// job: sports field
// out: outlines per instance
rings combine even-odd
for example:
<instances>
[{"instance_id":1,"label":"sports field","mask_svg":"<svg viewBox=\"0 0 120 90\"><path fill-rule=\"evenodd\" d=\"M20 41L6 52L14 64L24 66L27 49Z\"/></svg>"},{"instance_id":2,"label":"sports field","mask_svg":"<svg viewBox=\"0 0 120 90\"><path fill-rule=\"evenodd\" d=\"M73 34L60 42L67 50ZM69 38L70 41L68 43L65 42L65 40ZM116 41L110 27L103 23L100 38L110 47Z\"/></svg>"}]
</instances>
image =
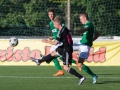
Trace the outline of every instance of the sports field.
<instances>
[{"instance_id":1,"label":"sports field","mask_svg":"<svg viewBox=\"0 0 120 90\"><path fill-rule=\"evenodd\" d=\"M54 77L51 75L57 71L54 66L0 66L0 90L118 90L120 89L119 84L120 86L120 67L106 66L107 67L103 66L99 67L100 66L94 67L90 67L93 71L99 75L98 79L98 83L96 84L92 84L92 81L91 76L90 76L82 71L83 72L79 72L86 77L86 79L82 85L77 85L78 81L79 80L75 77L65 72L65 75L60 77ZM77 67L74 66L73 69L74 67L77 71Z\"/></svg>"}]
</instances>

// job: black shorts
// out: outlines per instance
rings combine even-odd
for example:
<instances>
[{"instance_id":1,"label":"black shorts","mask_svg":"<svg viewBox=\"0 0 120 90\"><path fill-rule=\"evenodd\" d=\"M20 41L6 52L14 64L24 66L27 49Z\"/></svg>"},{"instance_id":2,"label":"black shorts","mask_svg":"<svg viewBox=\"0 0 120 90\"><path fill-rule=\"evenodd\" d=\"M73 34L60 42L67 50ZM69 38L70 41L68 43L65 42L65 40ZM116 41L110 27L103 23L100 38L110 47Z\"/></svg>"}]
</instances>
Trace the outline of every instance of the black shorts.
<instances>
[{"instance_id":1,"label":"black shorts","mask_svg":"<svg viewBox=\"0 0 120 90\"><path fill-rule=\"evenodd\" d=\"M69 53L66 49L62 48L58 48L60 47L56 48L56 52L62 56L63 58L63 65L71 65L72 63L72 51L69 51Z\"/></svg>"}]
</instances>

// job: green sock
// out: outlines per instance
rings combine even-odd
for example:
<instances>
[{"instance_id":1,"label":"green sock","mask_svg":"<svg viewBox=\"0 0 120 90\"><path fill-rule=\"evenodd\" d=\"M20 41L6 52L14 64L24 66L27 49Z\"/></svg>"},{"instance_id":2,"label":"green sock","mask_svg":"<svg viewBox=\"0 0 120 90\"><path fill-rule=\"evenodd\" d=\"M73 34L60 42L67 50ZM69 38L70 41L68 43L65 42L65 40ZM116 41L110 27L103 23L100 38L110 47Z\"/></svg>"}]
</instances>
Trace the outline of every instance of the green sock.
<instances>
[{"instance_id":1,"label":"green sock","mask_svg":"<svg viewBox=\"0 0 120 90\"><path fill-rule=\"evenodd\" d=\"M53 59L54 64L55 66L58 70L62 70L62 69L58 60L57 59L56 57L55 59Z\"/></svg>"},{"instance_id":2,"label":"green sock","mask_svg":"<svg viewBox=\"0 0 120 90\"><path fill-rule=\"evenodd\" d=\"M73 58L72 61L72 63L76 64L76 62ZM62 57L58 57L61 59L59 60L63 60L63 58Z\"/></svg>"},{"instance_id":3,"label":"green sock","mask_svg":"<svg viewBox=\"0 0 120 90\"><path fill-rule=\"evenodd\" d=\"M84 71L93 77L94 76L96 75L91 71L89 67L83 64L82 69Z\"/></svg>"},{"instance_id":4,"label":"green sock","mask_svg":"<svg viewBox=\"0 0 120 90\"><path fill-rule=\"evenodd\" d=\"M76 64L76 62L73 58L72 61L72 63Z\"/></svg>"},{"instance_id":5,"label":"green sock","mask_svg":"<svg viewBox=\"0 0 120 90\"><path fill-rule=\"evenodd\" d=\"M62 61L63 61L63 58L61 57L58 58Z\"/></svg>"}]
</instances>

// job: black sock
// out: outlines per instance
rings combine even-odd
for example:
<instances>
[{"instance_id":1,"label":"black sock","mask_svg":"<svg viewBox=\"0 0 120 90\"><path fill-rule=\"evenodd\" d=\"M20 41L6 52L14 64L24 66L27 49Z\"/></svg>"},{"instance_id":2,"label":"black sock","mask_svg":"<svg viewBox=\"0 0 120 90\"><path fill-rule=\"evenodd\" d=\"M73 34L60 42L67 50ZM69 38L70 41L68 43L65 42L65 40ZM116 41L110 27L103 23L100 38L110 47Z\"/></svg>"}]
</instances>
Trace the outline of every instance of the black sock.
<instances>
[{"instance_id":1,"label":"black sock","mask_svg":"<svg viewBox=\"0 0 120 90\"><path fill-rule=\"evenodd\" d=\"M75 72L77 71L72 68L69 68L68 72L73 75L79 78L79 79L83 77L82 75L81 75L77 72Z\"/></svg>"},{"instance_id":2,"label":"black sock","mask_svg":"<svg viewBox=\"0 0 120 90\"><path fill-rule=\"evenodd\" d=\"M45 61L44 59L37 60L39 61L37 62L41 63Z\"/></svg>"},{"instance_id":3,"label":"black sock","mask_svg":"<svg viewBox=\"0 0 120 90\"><path fill-rule=\"evenodd\" d=\"M41 63L45 61L48 63L49 63L56 57L52 56L50 55L52 54L47 54L49 55L45 56L40 60L38 61Z\"/></svg>"}]
</instances>

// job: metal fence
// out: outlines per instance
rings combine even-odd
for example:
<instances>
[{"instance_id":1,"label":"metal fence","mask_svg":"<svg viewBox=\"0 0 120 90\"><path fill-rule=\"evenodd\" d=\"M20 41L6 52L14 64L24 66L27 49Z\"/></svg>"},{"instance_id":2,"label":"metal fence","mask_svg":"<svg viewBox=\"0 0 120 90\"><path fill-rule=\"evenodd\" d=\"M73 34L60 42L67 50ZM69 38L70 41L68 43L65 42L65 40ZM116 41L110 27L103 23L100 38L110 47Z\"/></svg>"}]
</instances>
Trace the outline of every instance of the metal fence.
<instances>
[{"instance_id":1,"label":"metal fence","mask_svg":"<svg viewBox=\"0 0 120 90\"><path fill-rule=\"evenodd\" d=\"M64 19L68 28L74 30L80 30L82 27L82 25L79 20L79 14L82 12L87 12L91 21L93 22L97 30L100 31L102 37L103 36L111 36L120 35L120 1L118 0L74 0L0 0L0 36L46 36L51 35L51 31L49 29L49 23L50 21L47 15L47 11L49 8L53 8L55 11L56 15L61 15ZM81 35L82 34L75 33L72 35L77 36Z\"/></svg>"}]
</instances>

